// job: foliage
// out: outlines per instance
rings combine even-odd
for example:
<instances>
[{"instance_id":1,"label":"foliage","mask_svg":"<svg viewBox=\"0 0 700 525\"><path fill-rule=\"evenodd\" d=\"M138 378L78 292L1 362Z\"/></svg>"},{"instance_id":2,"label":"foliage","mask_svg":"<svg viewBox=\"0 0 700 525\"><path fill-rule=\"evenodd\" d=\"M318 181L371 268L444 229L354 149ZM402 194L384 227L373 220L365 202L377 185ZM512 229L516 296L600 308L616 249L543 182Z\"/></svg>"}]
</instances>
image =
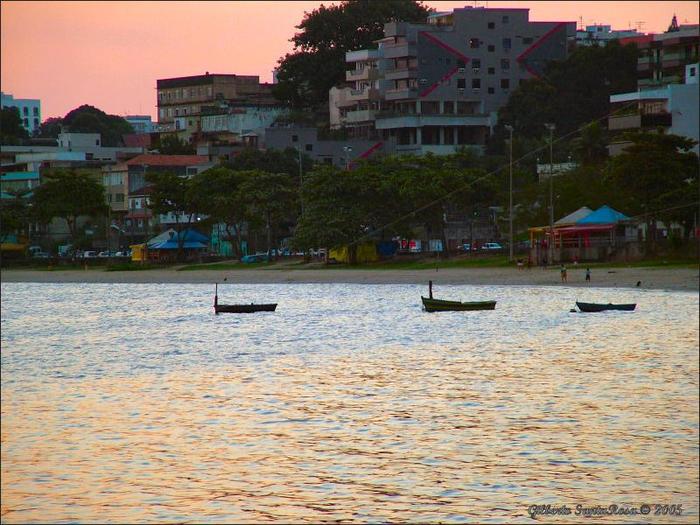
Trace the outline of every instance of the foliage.
<instances>
[{"instance_id":1,"label":"foliage","mask_svg":"<svg viewBox=\"0 0 700 525\"><path fill-rule=\"evenodd\" d=\"M0 113L0 143L6 145L17 145L30 136L27 131L22 125L22 121L18 107L3 107Z\"/></svg>"},{"instance_id":2,"label":"foliage","mask_svg":"<svg viewBox=\"0 0 700 525\"><path fill-rule=\"evenodd\" d=\"M186 142L175 135L166 135L161 138L156 146L160 154L169 155L192 155L196 154L196 149L194 145L186 143Z\"/></svg>"},{"instance_id":3,"label":"foliage","mask_svg":"<svg viewBox=\"0 0 700 525\"><path fill-rule=\"evenodd\" d=\"M63 119L59 117L50 117L40 124L38 136L40 138L57 138L61 130L63 123Z\"/></svg>"},{"instance_id":4,"label":"foliage","mask_svg":"<svg viewBox=\"0 0 700 525\"><path fill-rule=\"evenodd\" d=\"M546 134L544 123L551 122L556 125L556 135L563 136L585 124L601 118L609 113L610 106L609 97L613 94L636 90L638 49L633 43L622 47L616 40L603 47L579 47L564 61L553 61L547 65L543 78L526 80L514 91L507 103L499 111L499 123L491 140L490 150L503 152L506 135L504 124L514 125L514 135L538 138Z\"/></svg>"},{"instance_id":5,"label":"foliage","mask_svg":"<svg viewBox=\"0 0 700 525\"><path fill-rule=\"evenodd\" d=\"M109 115L99 109L89 105L83 105L65 114L63 118L54 118L46 120L40 127L39 136L43 138L57 138L62 129L68 132L79 133L99 133L101 137L101 145L107 147L123 146L122 135L134 133L133 127L123 118L116 115Z\"/></svg>"},{"instance_id":6,"label":"foliage","mask_svg":"<svg viewBox=\"0 0 700 525\"><path fill-rule=\"evenodd\" d=\"M299 175L299 151L292 148L287 148L283 151L271 149L266 151L250 148L246 148L231 160L225 163L224 166L235 171L249 171L253 170L264 171L270 173L285 173L298 179ZM312 159L302 152L301 159L303 173L311 170L313 165Z\"/></svg>"},{"instance_id":7,"label":"foliage","mask_svg":"<svg viewBox=\"0 0 700 525\"><path fill-rule=\"evenodd\" d=\"M34 213L38 221L47 224L54 218L63 218L67 222L72 240L76 240L76 229L78 216L89 216L96 217L106 215L108 210L105 200L104 191L104 186L91 175L73 170L56 170L43 175L45 179L41 185L35 189L31 200Z\"/></svg>"},{"instance_id":8,"label":"foliage","mask_svg":"<svg viewBox=\"0 0 700 525\"><path fill-rule=\"evenodd\" d=\"M585 166L590 165L596 165L601 163L608 157L607 142L604 129L599 122L595 121L588 125L581 131L579 136L572 141L572 148L577 160Z\"/></svg>"},{"instance_id":9,"label":"foliage","mask_svg":"<svg viewBox=\"0 0 700 525\"><path fill-rule=\"evenodd\" d=\"M15 193L10 199L6 198L0 199L0 242L5 242L9 235L17 233L21 233L26 227L30 219L30 209L26 197L22 194L26 192L20 193Z\"/></svg>"},{"instance_id":10,"label":"foliage","mask_svg":"<svg viewBox=\"0 0 700 525\"><path fill-rule=\"evenodd\" d=\"M322 6L307 14L297 27L300 31L291 40L294 44L294 51L280 59L274 93L277 98L295 108L327 108L329 89L345 81L345 53L349 51L375 47L374 41L383 37L383 24L395 19L411 22L424 22L430 9L413 0L384 0L380 2L367 0L345 0L336 5Z\"/></svg>"}]
</instances>

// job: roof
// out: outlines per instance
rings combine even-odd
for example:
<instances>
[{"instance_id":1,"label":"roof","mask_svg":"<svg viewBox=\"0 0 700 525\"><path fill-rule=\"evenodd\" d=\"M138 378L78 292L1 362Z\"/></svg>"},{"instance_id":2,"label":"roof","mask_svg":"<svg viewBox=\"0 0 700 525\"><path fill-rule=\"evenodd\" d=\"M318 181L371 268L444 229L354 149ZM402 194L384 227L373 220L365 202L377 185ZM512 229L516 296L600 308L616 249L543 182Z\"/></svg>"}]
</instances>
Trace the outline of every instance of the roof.
<instances>
[{"instance_id":1,"label":"roof","mask_svg":"<svg viewBox=\"0 0 700 525\"><path fill-rule=\"evenodd\" d=\"M148 133L141 134L131 134L123 135L122 138L126 147L142 147L147 148L151 146L151 135Z\"/></svg>"},{"instance_id":2,"label":"roof","mask_svg":"<svg viewBox=\"0 0 700 525\"><path fill-rule=\"evenodd\" d=\"M593 212L590 208L584 206L553 223L556 226L563 226L574 225L580 220L587 216Z\"/></svg>"},{"instance_id":3,"label":"roof","mask_svg":"<svg viewBox=\"0 0 700 525\"><path fill-rule=\"evenodd\" d=\"M174 229L170 228L157 236L150 239L148 242L149 247L155 247L167 243L173 243L177 248L177 233ZM205 236L193 229L188 229L180 233L184 239L186 244L193 242L202 243L207 243L209 239Z\"/></svg>"},{"instance_id":4,"label":"roof","mask_svg":"<svg viewBox=\"0 0 700 525\"><path fill-rule=\"evenodd\" d=\"M612 224L616 223L620 221L629 219L629 217L621 213L606 205L604 205L590 214L576 222L576 225Z\"/></svg>"},{"instance_id":5,"label":"roof","mask_svg":"<svg viewBox=\"0 0 700 525\"><path fill-rule=\"evenodd\" d=\"M154 244L149 244L148 248L152 250L174 250L178 249L178 242L173 239L172 240L164 241ZM185 249L204 249L208 246L198 241L184 241L182 248Z\"/></svg>"},{"instance_id":6,"label":"roof","mask_svg":"<svg viewBox=\"0 0 700 525\"><path fill-rule=\"evenodd\" d=\"M39 173L34 171L28 172L8 172L1 175L0 178L3 182L15 181L34 180L39 180Z\"/></svg>"},{"instance_id":7,"label":"roof","mask_svg":"<svg viewBox=\"0 0 700 525\"><path fill-rule=\"evenodd\" d=\"M147 166L190 166L202 164L209 162L208 156L196 155L171 155L149 154L141 154L125 162L127 166L138 166L142 165Z\"/></svg>"}]
</instances>

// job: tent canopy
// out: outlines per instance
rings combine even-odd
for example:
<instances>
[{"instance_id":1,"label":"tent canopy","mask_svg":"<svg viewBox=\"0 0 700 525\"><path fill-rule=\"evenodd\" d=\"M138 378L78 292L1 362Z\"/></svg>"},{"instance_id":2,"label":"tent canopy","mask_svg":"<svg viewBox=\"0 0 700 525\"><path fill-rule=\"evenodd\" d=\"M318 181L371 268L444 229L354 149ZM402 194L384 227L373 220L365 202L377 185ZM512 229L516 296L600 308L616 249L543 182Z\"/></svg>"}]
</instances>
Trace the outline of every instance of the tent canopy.
<instances>
[{"instance_id":1,"label":"tent canopy","mask_svg":"<svg viewBox=\"0 0 700 525\"><path fill-rule=\"evenodd\" d=\"M154 248L159 244L172 241L177 248L177 241L178 239L177 232L171 228L154 237L148 241L148 247L150 248L161 249L159 248ZM180 233L180 238L184 238L185 243L192 242L204 243L205 245L210 240L205 236L193 229L187 229Z\"/></svg>"},{"instance_id":2,"label":"tent canopy","mask_svg":"<svg viewBox=\"0 0 700 525\"><path fill-rule=\"evenodd\" d=\"M567 226L576 224L580 220L593 213L593 210L585 206L583 206L577 210L554 222L554 226Z\"/></svg>"},{"instance_id":3,"label":"tent canopy","mask_svg":"<svg viewBox=\"0 0 700 525\"><path fill-rule=\"evenodd\" d=\"M590 214L577 221L576 224L581 226L599 224L614 224L620 221L629 219L629 217L606 205L604 205Z\"/></svg>"}]
</instances>

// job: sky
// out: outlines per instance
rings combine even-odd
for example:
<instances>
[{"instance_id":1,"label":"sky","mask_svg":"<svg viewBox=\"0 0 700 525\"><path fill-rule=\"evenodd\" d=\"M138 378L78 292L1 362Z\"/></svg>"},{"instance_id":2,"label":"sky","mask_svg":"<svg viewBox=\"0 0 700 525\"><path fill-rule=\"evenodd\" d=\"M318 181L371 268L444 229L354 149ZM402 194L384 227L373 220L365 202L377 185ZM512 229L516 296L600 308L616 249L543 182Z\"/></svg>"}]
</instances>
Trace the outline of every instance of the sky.
<instances>
[{"instance_id":1,"label":"sky","mask_svg":"<svg viewBox=\"0 0 700 525\"><path fill-rule=\"evenodd\" d=\"M233 2L143 1L124 2L112 1L27 1L1 0L0 5L1 24L0 83L2 91L18 98L39 98L42 103L42 118L58 117L83 104L90 104L112 114L156 115L156 79L201 74L205 72L259 75L262 82L272 82L272 72L279 58L292 51L291 39L304 15L322 4L315 1L237 1ZM442 12L465 6L530 8L530 21L574 21L580 24L606 23L619 30L640 25L643 32L664 32L675 13L680 23L698 23L699 1L616 2L514 1L424 1L425 5Z\"/></svg>"}]
</instances>

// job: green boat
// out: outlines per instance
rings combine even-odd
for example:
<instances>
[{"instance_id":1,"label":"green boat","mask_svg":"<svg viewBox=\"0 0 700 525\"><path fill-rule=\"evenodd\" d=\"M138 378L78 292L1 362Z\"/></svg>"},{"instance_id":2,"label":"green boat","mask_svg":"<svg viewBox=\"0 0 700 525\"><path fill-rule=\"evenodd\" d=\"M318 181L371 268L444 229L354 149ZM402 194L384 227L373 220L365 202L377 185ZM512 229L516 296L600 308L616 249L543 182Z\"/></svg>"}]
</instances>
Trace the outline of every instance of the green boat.
<instances>
[{"instance_id":1,"label":"green boat","mask_svg":"<svg viewBox=\"0 0 700 525\"><path fill-rule=\"evenodd\" d=\"M465 302L436 299L433 298L432 289L432 281L429 281L429 297L421 297L424 308L428 312L451 311L465 311L488 310L495 310L496 301L487 301Z\"/></svg>"}]
</instances>

